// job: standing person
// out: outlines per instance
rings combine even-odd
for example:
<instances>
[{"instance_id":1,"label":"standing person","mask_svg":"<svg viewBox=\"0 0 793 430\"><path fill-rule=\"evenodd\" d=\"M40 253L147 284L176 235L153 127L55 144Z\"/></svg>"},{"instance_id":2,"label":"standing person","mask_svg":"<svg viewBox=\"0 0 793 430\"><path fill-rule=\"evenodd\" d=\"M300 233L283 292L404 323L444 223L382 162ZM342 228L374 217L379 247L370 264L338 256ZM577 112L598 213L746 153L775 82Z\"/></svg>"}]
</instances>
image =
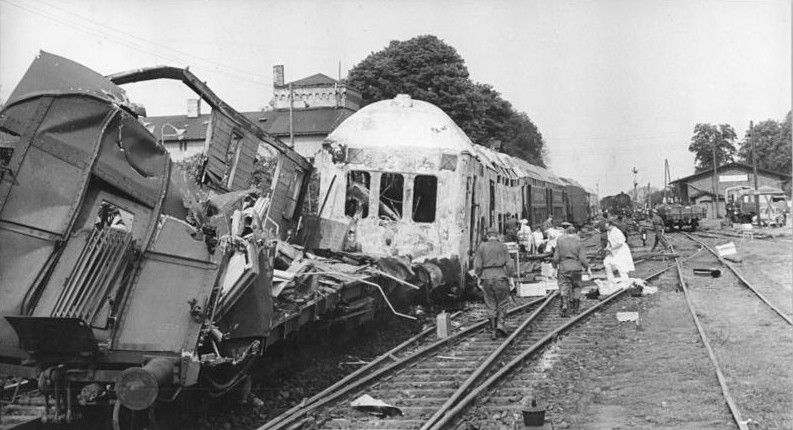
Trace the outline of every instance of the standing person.
<instances>
[{"instance_id":1,"label":"standing person","mask_svg":"<svg viewBox=\"0 0 793 430\"><path fill-rule=\"evenodd\" d=\"M507 218L505 225L505 242L518 242L518 236L517 236L519 228L519 224L517 219L517 215L513 215Z\"/></svg>"},{"instance_id":2,"label":"standing person","mask_svg":"<svg viewBox=\"0 0 793 430\"><path fill-rule=\"evenodd\" d=\"M521 219L520 222L521 226L517 233L519 245L522 251L527 253L531 252L532 247L532 243L533 237L531 229L526 219Z\"/></svg>"},{"instance_id":3,"label":"standing person","mask_svg":"<svg viewBox=\"0 0 793 430\"><path fill-rule=\"evenodd\" d=\"M651 252L655 250L659 243L663 246L665 250L669 250L669 245L664 235L664 231L665 225L663 220L659 215L657 210L652 210L652 217L651 219L655 235L654 243L651 249Z\"/></svg>"},{"instance_id":4,"label":"standing person","mask_svg":"<svg viewBox=\"0 0 793 430\"><path fill-rule=\"evenodd\" d=\"M547 219L543 222L542 227L542 231L545 232L550 229L553 228L553 216L549 215Z\"/></svg>"},{"instance_id":5,"label":"standing person","mask_svg":"<svg viewBox=\"0 0 793 430\"><path fill-rule=\"evenodd\" d=\"M613 270L618 270L620 274L620 280L625 283L629 282L628 273L635 270L634 264L631 252L624 235L620 229L615 226L611 220L607 220L603 223L607 233L608 241L606 248L607 255L604 259L604 265L607 277L610 284L614 284L614 279Z\"/></svg>"},{"instance_id":6,"label":"standing person","mask_svg":"<svg viewBox=\"0 0 793 430\"><path fill-rule=\"evenodd\" d=\"M509 278L514 277L514 268L509 256L507 248L498 238L498 231L490 227L487 232L487 241L481 242L475 253L474 268L476 276L481 280L485 304L489 315L491 330L491 338L495 339L497 335L506 336L505 320L506 310L510 296Z\"/></svg>"},{"instance_id":7,"label":"standing person","mask_svg":"<svg viewBox=\"0 0 793 430\"><path fill-rule=\"evenodd\" d=\"M578 313L580 304L578 291L581 286L583 269L590 270L588 262L580 238L576 232L575 228L569 223L563 223L562 225L565 229L564 234L558 238L553 258L553 262L557 269L557 278L561 296L560 313L562 317L567 317L568 313L568 309L574 314Z\"/></svg>"}]
</instances>

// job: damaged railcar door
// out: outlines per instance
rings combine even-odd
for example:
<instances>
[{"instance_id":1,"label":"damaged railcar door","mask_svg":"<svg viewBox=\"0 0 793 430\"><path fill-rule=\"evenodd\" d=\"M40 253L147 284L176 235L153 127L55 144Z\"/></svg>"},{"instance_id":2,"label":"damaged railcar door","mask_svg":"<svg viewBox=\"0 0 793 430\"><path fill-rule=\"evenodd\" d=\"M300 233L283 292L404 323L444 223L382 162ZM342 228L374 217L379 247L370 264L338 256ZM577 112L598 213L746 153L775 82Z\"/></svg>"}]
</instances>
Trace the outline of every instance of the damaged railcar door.
<instances>
[{"instance_id":1,"label":"damaged railcar door","mask_svg":"<svg viewBox=\"0 0 793 430\"><path fill-rule=\"evenodd\" d=\"M300 214L300 208L306 192L312 167L308 161L281 141L265 132L249 119L226 104L189 70L171 67L153 67L115 74L107 77L118 85L157 79L171 79L181 81L210 105L213 110L208 130L201 181L218 192L236 191L249 188L258 151L261 147L278 157L270 191L268 206L263 222L281 239L285 239L290 231L294 231Z\"/></svg>"}]
</instances>

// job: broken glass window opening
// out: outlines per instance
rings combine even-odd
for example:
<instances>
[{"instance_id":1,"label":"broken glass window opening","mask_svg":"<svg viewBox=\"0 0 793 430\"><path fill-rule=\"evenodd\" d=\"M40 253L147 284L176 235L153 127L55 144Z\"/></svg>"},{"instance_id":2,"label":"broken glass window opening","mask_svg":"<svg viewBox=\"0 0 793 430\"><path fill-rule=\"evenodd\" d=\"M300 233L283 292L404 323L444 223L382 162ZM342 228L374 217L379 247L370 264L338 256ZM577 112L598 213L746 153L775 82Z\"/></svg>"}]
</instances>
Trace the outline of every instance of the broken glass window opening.
<instances>
[{"instance_id":1,"label":"broken glass window opening","mask_svg":"<svg viewBox=\"0 0 793 430\"><path fill-rule=\"evenodd\" d=\"M401 174L393 173L382 173L380 183L380 192L378 216L382 219L396 221L402 219L403 203L404 177Z\"/></svg>"},{"instance_id":2,"label":"broken glass window opening","mask_svg":"<svg viewBox=\"0 0 793 430\"><path fill-rule=\"evenodd\" d=\"M413 197L413 221L418 222L430 223L435 221L436 213L437 191L437 177L430 175L419 175L414 178Z\"/></svg>"},{"instance_id":3,"label":"broken glass window opening","mask_svg":"<svg viewBox=\"0 0 793 430\"><path fill-rule=\"evenodd\" d=\"M134 219L134 215L130 212L125 210L114 204L107 201L103 201L98 208L94 227L99 230L109 227L109 228L124 231L130 231L132 227Z\"/></svg>"},{"instance_id":4,"label":"broken glass window opening","mask_svg":"<svg viewBox=\"0 0 793 430\"><path fill-rule=\"evenodd\" d=\"M345 215L362 219L367 218L369 213L369 199L371 178L369 172L361 171L350 171L347 175L347 185L345 203Z\"/></svg>"},{"instance_id":5,"label":"broken glass window opening","mask_svg":"<svg viewBox=\"0 0 793 430\"><path fill-rule=\"evenodd\" d=\"M0 181L3 181L6 172L9 171L9 165L15 149L20 139L18 135L0 129ZM13 172L10 172L9 176L13 175ZM13 176L10 180L14 180Z\"/></svg>"}]
</instances>

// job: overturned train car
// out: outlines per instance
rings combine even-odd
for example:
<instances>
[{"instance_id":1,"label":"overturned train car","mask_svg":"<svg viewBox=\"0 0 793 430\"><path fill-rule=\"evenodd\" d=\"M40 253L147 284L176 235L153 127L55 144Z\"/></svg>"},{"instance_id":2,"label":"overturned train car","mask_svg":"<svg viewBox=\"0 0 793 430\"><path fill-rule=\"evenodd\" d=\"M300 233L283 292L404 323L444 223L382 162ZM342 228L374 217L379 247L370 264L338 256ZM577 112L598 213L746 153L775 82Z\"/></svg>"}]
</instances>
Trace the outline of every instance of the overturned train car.
<instances>
[{"instance_id":1,"label":"overturned train car","mask_svg":"<svg viewBox=\"0 0 793 430\"><path fill-rule=\"evenodd\" d=\"M187 70L167 67L137 70L107 77L62 57L42 52L34 61L0 113L0 132L13 151L0 166L0 375L36 379L40 391L55 401L45 411L48 422L74 421L87 411L112 406L116 423L135 411L152 410L161 402L173 401L185 387L201 387L201 392L219 396L237 387L266 347L332 308L343 298L321 295L287 314L275 312L271 292L274 242L296 228L311 165L287 146L267 134L230 107ZM173 167L168 154L146 128L141 108L129 102L124 91L117 85L154 79L176 79L191 88L213 108L205 160L199 171L203 185L200 189ZM239 215L256 151L266 145L277 160L271 188L247 208L256 225L242 226ZM348 301L368 294L352 285L342 291Z\"/></svg>"},{"instance_id":2,"label":"overturned train car","mask_svg":"<svg viewBox=\"0 0 793 430\"><path fill-rule=\"evenodd\" d=\"M363 108L344 121L329 137L315 158L315 166L320 177L318 210L314 217L322 234L311 239L312 247L355 250L377 256L403 256L409 258L415 272L428 274L435 296L457 296L465 291L467 271L472 267L473 254L487 227L497 228L504 233L508 218L526 218L535 227L552 214L560 222L568 217L564 184L551 171L473 143L448 115L432 104L400 94L393 99L377 102Z\"/></svg>"}]
</instances>

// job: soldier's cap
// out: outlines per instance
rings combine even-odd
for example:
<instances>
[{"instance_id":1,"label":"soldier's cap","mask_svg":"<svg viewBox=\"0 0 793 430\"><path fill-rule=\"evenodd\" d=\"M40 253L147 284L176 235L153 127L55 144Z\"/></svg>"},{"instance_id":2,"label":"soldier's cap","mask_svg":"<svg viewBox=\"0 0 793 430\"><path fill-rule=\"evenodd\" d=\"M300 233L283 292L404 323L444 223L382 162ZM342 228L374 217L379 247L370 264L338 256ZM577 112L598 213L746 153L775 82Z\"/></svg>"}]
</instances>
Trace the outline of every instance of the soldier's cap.
<instances>
[{"instance_id":1,"label":"soldier's cap","mask_svg":"<svg viewBox=\"0 0 793 430\"><path fill-rule=\"evenodd\" d=\"M528 220L524 219L521 219L520 222L522 224L528 224Z\"/></svg>"}]
</instances>

